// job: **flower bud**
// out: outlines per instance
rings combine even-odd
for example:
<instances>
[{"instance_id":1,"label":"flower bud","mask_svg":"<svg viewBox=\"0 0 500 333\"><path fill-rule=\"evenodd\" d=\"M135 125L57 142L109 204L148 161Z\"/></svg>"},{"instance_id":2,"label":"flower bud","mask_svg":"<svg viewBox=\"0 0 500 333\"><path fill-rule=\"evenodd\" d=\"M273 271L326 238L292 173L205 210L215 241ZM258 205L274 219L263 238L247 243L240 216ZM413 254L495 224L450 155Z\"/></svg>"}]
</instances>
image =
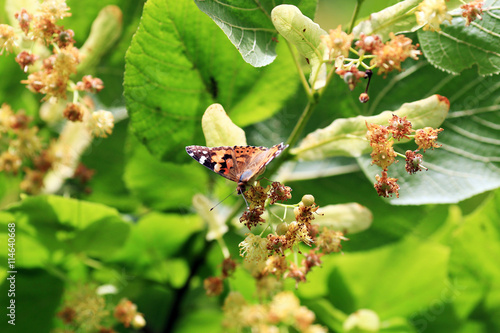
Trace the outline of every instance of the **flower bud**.
<instances>
[{"instance_id":1,"label":"flower bud","mask_svg":"<svg viewBox=\"0 0 500 333\"><path fill-rule=\"evenodd\" d=\"M276 228L276 233L281 236L286 234L288 230L288 226L286 222L282 222L284 223L280 223Z\"/></svg>"},{"instance_id":2,"label":"flower bud","mask_svg":"<svg viewBox=\"0 0 500 333\"><path fill-rule=\"evenodd\" d=\"M313 195L307 194L303 196L301 201L304 205L305 206L311 206L315 203L315 199Z\"/></svg>"}]
</instances>

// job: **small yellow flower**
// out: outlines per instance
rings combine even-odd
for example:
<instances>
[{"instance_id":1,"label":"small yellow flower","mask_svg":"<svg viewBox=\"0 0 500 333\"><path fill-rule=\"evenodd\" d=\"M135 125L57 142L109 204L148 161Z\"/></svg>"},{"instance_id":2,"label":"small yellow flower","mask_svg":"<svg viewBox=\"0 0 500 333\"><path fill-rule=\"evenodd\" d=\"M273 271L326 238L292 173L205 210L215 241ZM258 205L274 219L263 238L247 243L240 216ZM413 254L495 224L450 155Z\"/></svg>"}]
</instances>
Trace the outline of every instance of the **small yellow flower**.
<instances>
[{"instance_id":1,"label":"small yellow flower","mask_svg":"<svg viewBox=\"0 0 500 333\"><path fill-rule=\"evenodd\" d=\"M423 0L419 5L416 14L417 23L420 25L423 25L423 30L437 31L441 31L440 25L445 21L451 22L452 16L448 14L446 5L445 0Z\"/></svg>"},{"instance_id":2,"label":"small yellow flower","mask_svg":"<svg viewBox=\"0 0 500 333\"><path fill-rule=\"evenodd\" d=\"M40 5L39 12L50 16L54 22L63 18L71 16L71 13L67 12L71 9L67 5L65 0L44 0Z\"/></svg>"},{"instance_id":3,"label":"small yellow flower","mask_svg":"<svg viewBox=\"0 0 500 333\"><path fill-rule=\"evenodd\" d=\"M349 35L341 30L341 24L335 30L331 29L329 32L329 35L324 35L320 37L326 48L326 50L330 60L333 60L340 56L347 57L354 37L353 33L349 34Z\"/></svg>"},{"instance_id":4,"label":"small yellow flower","mask_svg":"<svg viewBox=\"0 0 500 333\"><path fill-rule=\"evenodd\" d=\"M106 137L111 134L114 127L114 118L112 113L108 111L100 110L92 113L92 117L90 120L90 127L92 134L96 137Z\"/></svg>"},{"instance_id":5,"label":"small yellow flower","mask_svg":"<svg viewBox=\"0 0 500 333\"><path fill-rule=\"evenodd\" d=\"M300 308L300 303L298 299L293 292L287 291L278 293L276 296L274 296L270 304L270 311L273 317L277 319L277 321L287 321L288 318L293 317L294 313Z\"/></svg>"},{"instance_id":6,"label":"small yellow flower","mask_svg":"<svg viewBox=\"0 0 500 333\"><path fill-rule=\"evenodd\" d=\"M0 24L0 54L1 56L5 50L8 53L12 52L14 46L18 46L16 42L17 37L15 33L14 28L8 25L4 24Z\"/></svg>"},{"instance_id":7,"label":"small yellow flower","mask_svg":"<svg viewBox=\"0 0 500 333\"><path fill-rule=\"evenodd\" d=\"M9 173L16 175L18 172L22 164L22 159L17 155L11 153L7 151L4 151L0 156L0 172L4 172Z\"/></svg>"},{"instance_id":8,"label":"small yellow flower","mask_svg":"<svg viewBox=\"0 0 500 333\"><path fill-rule=\"evenodd\" d=\"M320 234L317 239L317 244L321 249L323 253L339 252L342 248L341 241L349 240L344 237L343 233L339 231L335 231L324 227L323 231Z\"/></svg>"},{"instance_id":9,"label":"small yellow flower","mask_svg":"<svg viewBox=\"0 0 500 333\"><path fill-rule=\"evenodd\" d=\"M262 238L253 234L249 233L245 239L239 244L240 250L240 256L245 257L245 261L265 262L268 256L267 245L267 238Z\"/></svg>"},{"instance_id":10,"label":"small yellow flower","mask_svg":"<svg viewBox=\"0 0 500 333\"><path fill-rule=\"evenodd\" d=\"M394 150L393 145L394 141L388 141L383 143L373 144L371 146L373 150L371 154L372 159L372 163L380 167L385 170L392 164L396 161L395 158L397 155Z\"/></svg>"}]
</instances>

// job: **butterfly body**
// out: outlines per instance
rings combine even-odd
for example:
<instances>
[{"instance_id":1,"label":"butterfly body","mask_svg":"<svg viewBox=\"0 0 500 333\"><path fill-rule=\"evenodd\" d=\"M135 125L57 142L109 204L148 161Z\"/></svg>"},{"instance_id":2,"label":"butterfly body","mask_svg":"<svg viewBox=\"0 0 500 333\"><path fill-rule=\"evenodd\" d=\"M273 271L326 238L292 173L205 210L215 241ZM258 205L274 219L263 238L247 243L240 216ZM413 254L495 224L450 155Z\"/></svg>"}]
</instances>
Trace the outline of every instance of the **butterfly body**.
<instances>
[{"instance_id":1,"label":"butterfly body","mask_svg":"<svg viewBox=\"0 0 500 333\"><path fill-rule=\"evenodd\" d=\"M248 184L264 171L267 164L280 154L280 153L289 146L281 143L269 148L253 146L229 146L215 147L193 146L187 146L186 151L189 155L201 164L222 176L237 183L237 190L238 194L242 194Z\"/></svg>"}]
</instances>

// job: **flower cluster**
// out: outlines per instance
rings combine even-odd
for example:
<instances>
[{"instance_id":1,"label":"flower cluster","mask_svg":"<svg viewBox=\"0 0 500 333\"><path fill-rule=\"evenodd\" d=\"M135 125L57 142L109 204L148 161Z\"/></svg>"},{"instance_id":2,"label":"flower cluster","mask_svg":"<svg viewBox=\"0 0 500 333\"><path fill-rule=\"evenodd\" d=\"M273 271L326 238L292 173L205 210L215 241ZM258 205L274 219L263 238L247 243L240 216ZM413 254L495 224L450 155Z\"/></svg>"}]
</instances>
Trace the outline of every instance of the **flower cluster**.
<instances>
[{"instance_id":1,"label":"flower cluster","mask_svg":"<svg viewBox=\"0 0 500 333\"><path fill-rule=\"evenodd\" d=\"M359 47L369 45L370 53L376 56L370 61L370 66L378 68L378 75L382 74L386 75L393 70L401 71L401 63L405 61L408 57L418 61L418 56L421 55L421 51L417 50L418 44L413 45L411 39L401 35L396 36L392 33L389 34L391 40L384 44L377 42L367 43L364 39L371 37L372 36L360 36L360 41L364 42L355 45ZM366 52L367 52L367 49L362 49Z\"/></svg>"},{"instance_id":2,"label":"flower cluster","mask_svg":"<svg viewBox=\"0 0 500 333\"><path fill-rule=\"evenodd\" d=\"M63 332L75 332L79 330L87 332L105 332L112 333L117 332L112 328L117 321L125 327L132 327L136 329L140 329L146 325L145 319L141 313L137 312L137 305L127 299L122 299L115 306L108 301L100 294L99 289L85 284L84 286L71 291L66 295L66 299L61 310L57 313L57 317L62 321L66 330Z\"/></svg>"},{"instance_id":3,"label":"flower cluster","mask_svg":"<svg viewBox=\"0 0 500 333\"><path fill-rule=\"evenodd\" d=\"M30 194L37 194L46 189L45 179L48 173L64 169L65 180L75 172L75 179L80 177L77 167L79 156L75 155L76 151L83 152L83 144L90 144L91 137L106 137L111 134L114 126L114 119L112 113L103 110L95 111L94 103L86 94L97 93L104 88L102 80L88 75L82 77L81 81L74 83L71 78L78 73L78 66L80 62L80 51L75 47L74 32L59 25L60 20L71 15L65 0L46 0L29 10L22 8L15 16L20 28L12 27L4 24L0 24L0 55L4 52L18 52L15 60L24 72L29 73L27 79L22 81L30 91L44 95L39 118L53 124L67 121L58 139L52 139L40 134L39 127L34 125L34 117L26 115L24 111L15 112L5 103L0 110L0 132L3 138L0 142L0 147L3 152L0 156L0 171L15 175L22 173L24 177L20 184L20 190ZM82 135L76 135L81 131L78 127L66 128L71 123L81 123ZM87 183L90 178L88 172L82 184ZM28 44L33 44L22 50L20 46ZM64 138L64 132L75 134ZM68 137L78 141L69 143ZM68 92L73 95L71 100L68 99ZM69 147L76 144L82 148Z\"/></svg>"},{"instance_id":4,"label":"flower cluster","mask_svg":"<svg viewBox=\"0 0 500 333\"><path fill-rule=\"evenodd\" d=\"M326 227L321 233L318 226L312 223L319 208L315 203L313 195L304 195L300 203L289 207L294 207L294 220L288 223L282 220L277 225L274 232L269 233L266 237L249 234L240 244L240 255L244 257L246 267L258 281L263 281L272 276L277 279L286 278L294 279L297 283L306 281L306 277L312 268L321 264L320 257L327 253L336 252L341 250L340 240L344 240L342 232L334 235ZM302 253L299 248L301 243L313 249L304 255L304 259L299 263L295 259L292 263L287 260L288 254L297 252Z\"/></svg>"},{"instance_id":5,"label":"flower cluster","mask_svg":"<svg viewBox=\"0 0 500 333\"><path fill-rule=\"evenodd\" d=\"M463 10L462 15L466 20L466 26L468 26L474 21L477 19L482 20L482 6L484 1L482 0L474 0L467 4L464 4L459 7Z\"/></svg>"},{"instance_id":6,"label":"flower cluster","mask_svg":"<svg viewBox=\"0 0 500 333\"><path fill-rule=\"evenodd\" d=\"M224 280L232 276L232 275L236 269L237 264L234 260L230 258L225 258L222 263L222 271L221 276L209 277L204 280L204 288L206 291L207 296L216 296L221 294L224 288L223 284Z\"/></svg>"},{"instance_id":7,"label":"flower cluster","mask_svg":"<svg viewBox=\"0 0 500 333\"><path fill-rule=\"evenodd\" d=\"M393 70L401 71L401 63L408 58L417 60L421 52L417 49L418 45L413 45L412 40L402 35L395 36L393 33L389 33L390 40L384 43L379 35L366 35L362 33L359 38L354 44L355 49L351 46L354 38L353 34L347 34L341 30L340 26L334 30L330 30L329 35L324 35L320 37L325 53L325 58L329 61L334 61L336 74L343 78L351 91L355 88L359 81L363 78L371 79L372 69L378 68L378 74L382 74L386 75ZM360 95L360 101L365 104L369 99L367 90ZM348 58L349 50L359 58L356 59ZM369 66L363 62L366 59L371 59ZM360 66L366 70L360 70Z\"/></svg>"},{"instance_id":8,"label":"flower cluster","mask_svg":"<svg viewBox=\"0 0 500 333\"><path fill-rule=\"evenodd\" d=\"M283 185L277 182L274 182L265 188L261 186L258 181L255 186L251 186L244 194L249 203L247 209L240 218L240 222L246 225L249 230L256 226L265 222L265 220L262 216L264 212L266 203L269 198L269 203L273 204L279 201L285 201L291 198L291 188Z\"/></svg>"},{"instance_id":9,"label":"flower cluster","mask_svg":"<svg viewBox=\"0 0 500 333\"><path fill-rule=\"evenodd\" d=\"M410 121L403 117L393 115L387 126L371 123L366 125L368 130L366 136L372 149L371 157L372 163L378 166L382 169L382 176L377 175L376 178L375 188L379 196L388 197L394 194L399 198L399 186L396 178L392 178L388 176L388 167L395 162L398 155L404 157L406 161L405 169L410 175L422 170L428 170L422 164L423 158L422 154L416 153L421 150L431 149L441 147L436 142L439 133L444 130L442 128L436 129L430 127L426 127L422 129L414 130ZM393 147L394 142L404 139L410 139L413 138L418 147L415 151L407 150L405 155L397 154Z\"/></svg>"},{"instance_id":10,"label":"flower cluster","mask_svg":"<svg viewBox=\"0 0 500 333\"><path fill-rule=\"evenodd\" d=\"M283 331L279 328L284 328L288 331L306 332L313 333L322 333L327 332L326 328L317 324L313 324L315 320L315 314L305 306L301 306L298 298L291 292L284 291L273 296L269 303L263 304L249 304L241 294L237 292L231 292L225 300L223 308L224 316L223 326L225 331L234 332L248 331L263 332L274 332Z\"/></svg>"}]
</instances>

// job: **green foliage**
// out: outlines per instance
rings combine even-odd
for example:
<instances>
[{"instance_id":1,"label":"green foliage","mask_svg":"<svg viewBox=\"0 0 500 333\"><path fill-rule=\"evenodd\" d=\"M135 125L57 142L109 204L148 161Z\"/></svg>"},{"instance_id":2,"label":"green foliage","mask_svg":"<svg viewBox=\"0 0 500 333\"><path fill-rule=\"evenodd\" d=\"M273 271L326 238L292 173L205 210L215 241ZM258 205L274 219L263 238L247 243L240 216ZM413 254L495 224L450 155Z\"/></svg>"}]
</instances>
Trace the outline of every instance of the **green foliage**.
<instances>
[{"instance_id":1,"label":"green foliage","mask_svg":"<svg viewBox=\"0 0 500 333\"><path fill-rule=\"evenodd\" d=\"M431 64L440 69L455 74L461 73L462 71L475 65L480 75L500 74L500 53L498 53L498 45L500 42L500 26L499 17L495 15L485 15L481 23L474 22L469 26L465 26L465 20L458 12L449 24L444 24L442 31L434 33L427 31L419 31L418 36L424 54ZM495 5L495 0L484 1L483 8ZM453 54L445 50L454 50Z\"/></svg>"},{"instance_id":2,"label":"green foliage","mask_svg":"<svg viewBox=\"0 0 500 333\"><path fill-rule=\"evenodd\" d=\"M89 290L97 298L96 287L114 285L116 292L100 296L107 306L93 318L104 317L101 325L119 332L134 332L112 316L122 298L130 299L144 316L147 332L220 332L229 308L222 308L231 291L241 293L248 304L268 304L272 296L262 291L240 257L239 246L249 231L239 223L244 200L235 194L209 211L237 185L200 166L185 153L185 146L242 144L271 146L283 141L291 146L267 166L265 176L292 187L290 204L298 203L303 195L311 194L325 214L316 222L345 232L349 241L342 241L342 252L321 256L322 265L313 268L300 283L286 277L274 282L297 295L301 305L314 312L315 322L331 332L346 332L346 321L359 320L353 314L362 309L371 310L380 321L380 332L500 332L500 225L500 109L498 105L500 54L498 1L486 0L481 17L467 28L458 8L450 11L454 19L441 25L442 31L423 31L414 18L420 1L405 0L364 18L354 17L353 35L378 34L387 43L390 32L406 34L423 52L419 60L405 60L402 72L391 72L385 78L373 68L368 104L359 104L358 97L367 85L363 79L352 92L327 61L320 36L339 24L317 25L313 14L324 7L313 0L273 1L153 0L134 2L122 0L67 1L72 14L60 23L75 32L76 48L85 45L90 35L100 37L97 55L86 64L89 73L104 80L105 90L91 97L97 109L112 110L116 124L109 138L95 138L77 159L96 172L86 185L67 179L55 193L20 195L21 169L17 175L0 173L0 244L0 303L4 304L0 332L54 332L75 328L63 323L59 312L78 298L78 291ZM366 122L384 124L394 114L408 117L415 129L428 126L444 128L436 143L443 146L425 152L423 164L430 170L408 175L402 159L388 168L389 176L399 179L399 198L379 198L372 185L382 170L371 163L370 146L366 140ZM63 121L47 124L39 115L42 95L33 94L19 82L27 77L14 61L17 53L0 56L0 101L33 117L43 139L58 139ZM217 297L206 296L204 279L222 276L222 261L229 254L238 264L232 277L223 280L224 291ZM102 8L119 12L123 24L91 29ZM10 15L28 2L5 1L1 1L0 21L6 24L18 24ZM294 209L272 206L270 221L295 220ZM5 306L13 297L16 303L16 327L7 323ZM397 153L417 149L413 139L394 144ZM15 223L15 265L9 267L9 248ZM320 68L324 75L321 87L305 78ZM302 245L294 261L298 265L315 245ZM11 270L16 269L15 297L9 295ZM250 231L264 236L276 230L274 226ZM370 58L366 58L360 72L371 66ZM300 331L297 327L282 325L281 330ZM2 132L2 144L13 139ZM360 58L351 50L349 61ZM87 332L85 325L74 332Z\"/></svg>"}]
</instances>

